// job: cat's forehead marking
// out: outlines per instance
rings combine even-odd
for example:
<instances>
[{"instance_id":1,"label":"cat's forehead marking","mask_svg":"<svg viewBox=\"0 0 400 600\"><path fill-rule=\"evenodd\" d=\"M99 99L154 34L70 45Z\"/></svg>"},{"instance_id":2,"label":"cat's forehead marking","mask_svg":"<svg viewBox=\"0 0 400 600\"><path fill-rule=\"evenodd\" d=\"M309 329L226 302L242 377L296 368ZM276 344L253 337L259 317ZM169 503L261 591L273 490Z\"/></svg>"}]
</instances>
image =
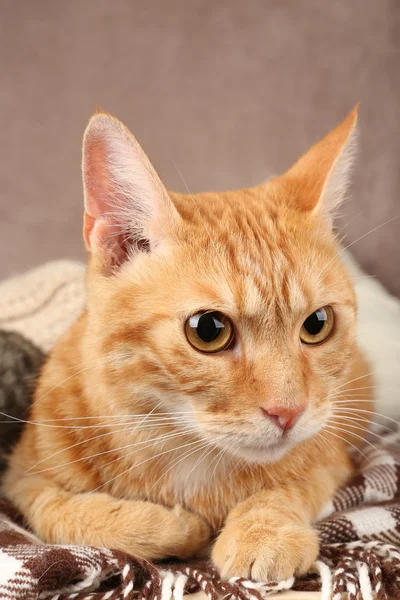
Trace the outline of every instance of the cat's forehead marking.
<instances>
[{"instance_id":1,"label":"cat's forehead marking","mask_svg":"<svg viewBox=\"0 0 400 600\"><path fill-rule=\"evenodd\" d=\"M308 258L304 261L300 253L293 251L292 245L284 240L266 240L265 243L261 243L252 247L248 247L242 252L240 246L237 250L237 259L238 277L242 284L246 296L249 309L264 299L273 300L282 296L287 303L295 306L304 305L307 301L307 296L304 284L306 279L305 272L308 267Z\"/></svg>"},{"instance_id":2,"label":"cat's forehead marking","mask_svg":"<svg viewBox=\"0 0 400 600\"><path fill-rule=\"evenodd\" d=\"M297 313L307 310L309 303L309 299L306 294L304 288L303 288L299 279L293 272L288 277L287 284L288 296L289 308Z\"/></svg>"},{"instance_id":3,"label":"cat's forehead marking","mask_svg":"<svg viewBox=\"0 0 400 600\"><path fill-rule=\"evenodd\" d=\"M243 307L242 309L248 317L253 318L257 316L265 307L266 301L265 295L263 295L261 291L252 278L247 278L243 283Z\"/></svg>"},{"instance_id":4,"label":"cat's forehead marking","mask_svg":"<svg viewBox=\"0 0 400 600\"><path fill-rule=\"evenodd\" d=\"M295 318L316 308L321 299L325 297L326 283L325 264L333 259L329 249L321 246L325 238L325 228L321 226L321 233L318 222L309 221L277 204L270 198L266 186L233 192L199 194L196 198L197 209L193 214L193 206L189 199L180 197L177 202L188 224L192 227L193 239L198 239L211 257L209 271L217 275L216 288L228 307L238 314L256 318L267 311L279 312L283 319ZM233 288L235 292L233 299L231 292Z\"/></svg>"},{"instance_id":5,"label":"cat's forehead marking","mask_svg":"<svg viewBox=\"0 0 400 600\"><path fill-rule=\"evenodd\" d=\"M241 287L242 293L241 311L247 316L251 318L255 318L261 314L264 316L266 311L275 311L279 309L280 313L286 316L293 314L301 314L309 309L310 299L302 285L301 280L295 272L286 272L282 279L274 277L268 277L268 273L264 273L265 283L261 286L258 279L250 275L243 278Z\"/></svg>"}]
</instances>

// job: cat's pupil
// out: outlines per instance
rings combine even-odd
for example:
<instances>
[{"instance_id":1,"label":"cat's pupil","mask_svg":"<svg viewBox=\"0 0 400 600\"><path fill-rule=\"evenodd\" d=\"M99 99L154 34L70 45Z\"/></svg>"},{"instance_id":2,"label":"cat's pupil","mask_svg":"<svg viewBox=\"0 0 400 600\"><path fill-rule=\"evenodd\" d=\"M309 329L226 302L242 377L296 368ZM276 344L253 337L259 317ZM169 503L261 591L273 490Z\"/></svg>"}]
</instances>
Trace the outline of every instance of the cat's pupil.
<instances>
[{"instance_id":1,"label":"cat's pupil","mask_svg":"<svg viewBox=\"0 0 400 600\"><path fill-rule=\"evenodd\" d=\"M197 333L200 339L205 342L209 343L217 339L221 332L224 327L223 323L221 321L218 317L218 313L207 313L202 315L199 319L197 325Z\"/></svg>"},{"instance_id":2,"label":"cat's pupil","mask_svg":"<svg viewBox=\"0 0 400 600\"><path fill-rule=\"evenodd\" d=\"M327 319L327 315L325 309L319 309L313 313L306 319L304 323L304 327L307 332L308 333L313 336L318 335L322 330Z\"/></svg>"}]
</instances>

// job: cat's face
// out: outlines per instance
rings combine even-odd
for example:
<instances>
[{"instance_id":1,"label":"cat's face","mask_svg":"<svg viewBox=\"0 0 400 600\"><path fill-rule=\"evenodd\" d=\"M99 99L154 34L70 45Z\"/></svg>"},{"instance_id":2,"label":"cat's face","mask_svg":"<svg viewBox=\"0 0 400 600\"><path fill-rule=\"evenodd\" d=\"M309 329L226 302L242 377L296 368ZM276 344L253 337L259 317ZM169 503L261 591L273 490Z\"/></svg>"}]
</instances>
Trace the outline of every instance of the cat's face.
<instances>
[{"instance_id":1,"label":"cat's face","mask_svg":"<svg viewBox=\"0 0 400 600\"><path fill-rule=\"evenodd\" d=\"M90 129L86 137L87 154L84 160L87 210L85 229L86 241L93 254L88 281L89 342L100 356L99 379L112 387L118 413L137 412L138 403L162 413L173 413L178 425L185 414L185 428L195 428L200 436L252 462L276 461L296 444L319 433L330 416L332 397L340 391L355 344L355 297L349 277L340 262L329 218L318 206L332 171L337 165L337 151L320 180L308 170L305 196L296 192L302 188L298 164L310 158L306 154L287 175L252 189L220 194L168 195L135 144L127 164L121 165L125 145L131 141L125 129L105 115L93 117L112 127L98 140ZM116 176L123 178L123 186L115 187ZM340 144L340 157L350 131ZM120 169L109 177L115 161ZM110 211L114 199L117 212ZM95 134L99 136L99 122Z\"/></svg>"}]
</instances>

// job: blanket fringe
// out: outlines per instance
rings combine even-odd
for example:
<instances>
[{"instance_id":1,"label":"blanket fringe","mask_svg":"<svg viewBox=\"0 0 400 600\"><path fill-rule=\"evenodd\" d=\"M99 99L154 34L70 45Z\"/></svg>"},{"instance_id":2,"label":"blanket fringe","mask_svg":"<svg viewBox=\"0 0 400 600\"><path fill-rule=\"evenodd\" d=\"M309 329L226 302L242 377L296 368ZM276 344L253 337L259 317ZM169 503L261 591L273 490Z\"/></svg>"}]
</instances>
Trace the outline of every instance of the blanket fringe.
<instances>
[{"instance_id":1,"label":"blanket fringe","mask_svg":"<svg viewBox=\"0 0 400 600\"><path fill-rule=\"evenodd\" d=\"M255 582L240 578L233 578L228 581L222 581L214 567L209 563L199 563L195 565L170 565L164 569L159 569L150 564L127 563L120 566L121 583L116 590L101 592L76 592L68 594L56 594L47 600L183 600L183 595L202 590L209 600L217 600L221 596L226 600L264 600L273 593L294 588L299 591L321 591L321 600L342 600L346 593L348 600L388 600L388 597L400 600L400 550L392 545L377 541L362 542L358 541L350 543L322 545L320 559L315 562L308 575L304 578L269 583ZM138 588L135 577L142 579L144 567L147 578Z\"/></svg>"}]
</instances>

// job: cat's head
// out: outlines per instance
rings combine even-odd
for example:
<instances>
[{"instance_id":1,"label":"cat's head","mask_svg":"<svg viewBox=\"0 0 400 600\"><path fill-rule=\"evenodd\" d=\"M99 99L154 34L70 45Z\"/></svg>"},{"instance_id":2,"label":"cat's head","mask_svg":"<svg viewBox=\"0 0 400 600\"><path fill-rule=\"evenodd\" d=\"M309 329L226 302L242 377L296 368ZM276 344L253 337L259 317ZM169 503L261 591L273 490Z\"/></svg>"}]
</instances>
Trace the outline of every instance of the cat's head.
<instances>
[{"instance_id":1,"label":"cat's head","mask_svg":"<svg viewBox=\"0 0 400 600\"><path fill-rule=\"evenodd\" d=\"M299 159L286 173L254 188L227 192L181 195L167 191L134 137L120 122L103 112L92 116L84 137L83 170L85 197L84 239L91 255L88 273L88 345L101 359L97 368L99 385L106 385L116 413L138 413L138 407L173 414L175 419L220 447L230 449L251 462L277 461L290 447L318 433L329 418L332 397L340 390L356 348L355 334L356 304L352 284L342 264L332 227L332 214L345 195L352 158L357 113L355 109L341 125Z\"/></svg>"}]
</instances>

